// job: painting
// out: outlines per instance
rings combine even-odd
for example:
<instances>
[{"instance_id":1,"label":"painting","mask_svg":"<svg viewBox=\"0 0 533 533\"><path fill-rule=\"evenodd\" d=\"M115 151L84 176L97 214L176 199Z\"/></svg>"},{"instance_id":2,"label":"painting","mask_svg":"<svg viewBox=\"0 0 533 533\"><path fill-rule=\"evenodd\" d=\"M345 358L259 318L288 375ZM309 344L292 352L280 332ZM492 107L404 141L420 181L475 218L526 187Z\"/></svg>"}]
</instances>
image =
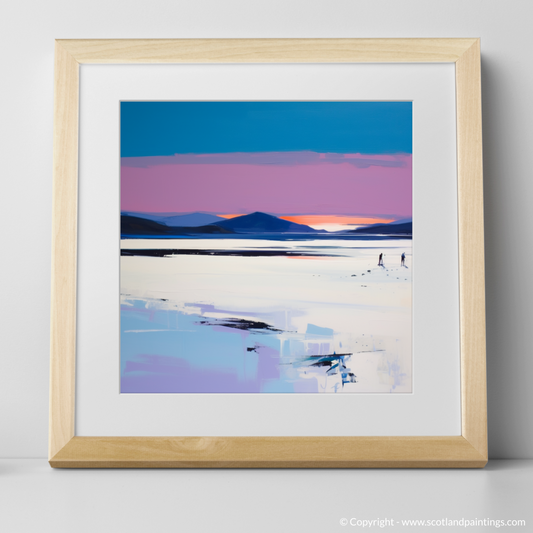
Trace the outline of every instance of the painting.
<instances>
[{"instance_id":1,"label":"painting","mask_svg":"<svg viewBox=\"0 0 533 533\"><path fill-rule=\"evenodd\" d=\"M412 393L412 226L412 102L384 102L146 102L128 101L120 103L120 221L120 393L232 394L303 393Z\"/></svg>"}]
</instances>

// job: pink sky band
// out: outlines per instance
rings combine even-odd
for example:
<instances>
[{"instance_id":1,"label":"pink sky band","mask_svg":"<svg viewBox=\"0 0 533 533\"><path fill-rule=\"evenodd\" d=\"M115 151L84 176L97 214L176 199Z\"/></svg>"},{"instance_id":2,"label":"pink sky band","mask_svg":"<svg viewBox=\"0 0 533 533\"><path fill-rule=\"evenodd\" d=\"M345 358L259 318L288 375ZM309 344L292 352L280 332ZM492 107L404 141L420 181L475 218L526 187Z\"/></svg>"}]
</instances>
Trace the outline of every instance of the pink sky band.
<instances>
[{"instance_id":1,"label":"pink sky band","mask_svg":"<svg viewBox=\"0 0 533 533\"><path fill-rule=\"evenodd\" d=\"M262 152L256 153L202 154L178 154L174 156L164 156L133 158L121 158L121 210L157 213L185 213L198 211L224 214L260 211L280 215L342 215L410 217L412 208L412 156L408 154L320 154L313 152Z\"/></svg>"}]
</instances>

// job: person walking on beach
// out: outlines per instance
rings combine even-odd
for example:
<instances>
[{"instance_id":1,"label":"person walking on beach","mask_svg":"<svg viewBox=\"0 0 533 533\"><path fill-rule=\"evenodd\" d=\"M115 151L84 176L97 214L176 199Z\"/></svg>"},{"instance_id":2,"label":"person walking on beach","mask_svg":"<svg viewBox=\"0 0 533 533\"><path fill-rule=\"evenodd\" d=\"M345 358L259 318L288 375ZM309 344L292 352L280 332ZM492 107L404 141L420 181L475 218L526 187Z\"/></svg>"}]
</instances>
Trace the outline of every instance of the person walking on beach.
<instances>
[{"instance_id":1,"label":"person walking on beach","mask_svg":"<svg viewBox=\"0 0 533 533\"><path fill-rule=\"evenodd\" d=\"M405 253L404 251L401 255L401 266L405 266Z\"/></svg>"},{"instance_id":2,"label":"person walking on beach","mask_svg":"<svg viewBox=\"0 0 533 533\"><path fill-rule=\"evenodd\" d=\"M383 261L383 253L380 253L378 262L378 266L384 266Z\"/></svg>"}]
</instances>

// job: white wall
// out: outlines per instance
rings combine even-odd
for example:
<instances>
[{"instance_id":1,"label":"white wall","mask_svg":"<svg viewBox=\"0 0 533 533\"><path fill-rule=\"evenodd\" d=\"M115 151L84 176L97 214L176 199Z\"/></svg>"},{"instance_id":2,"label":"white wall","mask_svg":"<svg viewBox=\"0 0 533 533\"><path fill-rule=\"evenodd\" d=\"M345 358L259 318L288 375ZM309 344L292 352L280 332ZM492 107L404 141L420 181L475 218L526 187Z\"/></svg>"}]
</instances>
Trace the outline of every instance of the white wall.
<instances>
[{"instance_id":1,"label":"white wall","mask_svg":"<svg viewBox=\"0 0 533 533\"><path fill-rule=\"evenodd\" d=\"M54 38L330 37L481 37L482 47L483 118L485 178L489 416L489 449L491 458L533 458L532 390L533 352L530 337L533 302L533 280L527 268L533 259L533 246L528 246L533 228L533 211L529 205L533 196L530 149L533 143L533 66L530 37L533 3L529 0L260 0L199 0L177 1L59 0L11 0L0 7L0 35L3 69L0 81L0 135L1 177L0 212L2 233L0 323L0 457L43 457L47 455L51 196L52 172L52 95Z\"/></svg>"}]
</instances>

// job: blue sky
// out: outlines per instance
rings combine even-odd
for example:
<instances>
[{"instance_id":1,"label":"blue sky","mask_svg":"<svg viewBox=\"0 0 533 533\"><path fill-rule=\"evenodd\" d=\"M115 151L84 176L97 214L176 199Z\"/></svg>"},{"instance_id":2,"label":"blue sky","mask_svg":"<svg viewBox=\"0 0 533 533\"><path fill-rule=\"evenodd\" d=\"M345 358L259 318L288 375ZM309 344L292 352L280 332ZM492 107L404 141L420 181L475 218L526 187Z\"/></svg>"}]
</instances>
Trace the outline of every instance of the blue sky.
<instances>
[{"instance_id":1,"label":"blue sky","mask_svg":"<svg viewBox=\"0 0 533 533\"><path fill-rule=\"evenodd\" d=\"M372 154L395 153L412 153L412 102L121 102L121 157L159 156L189 153L212 153L298 151L308 150L323 153L357 153Z\"/></svg>"}]
</instances>

